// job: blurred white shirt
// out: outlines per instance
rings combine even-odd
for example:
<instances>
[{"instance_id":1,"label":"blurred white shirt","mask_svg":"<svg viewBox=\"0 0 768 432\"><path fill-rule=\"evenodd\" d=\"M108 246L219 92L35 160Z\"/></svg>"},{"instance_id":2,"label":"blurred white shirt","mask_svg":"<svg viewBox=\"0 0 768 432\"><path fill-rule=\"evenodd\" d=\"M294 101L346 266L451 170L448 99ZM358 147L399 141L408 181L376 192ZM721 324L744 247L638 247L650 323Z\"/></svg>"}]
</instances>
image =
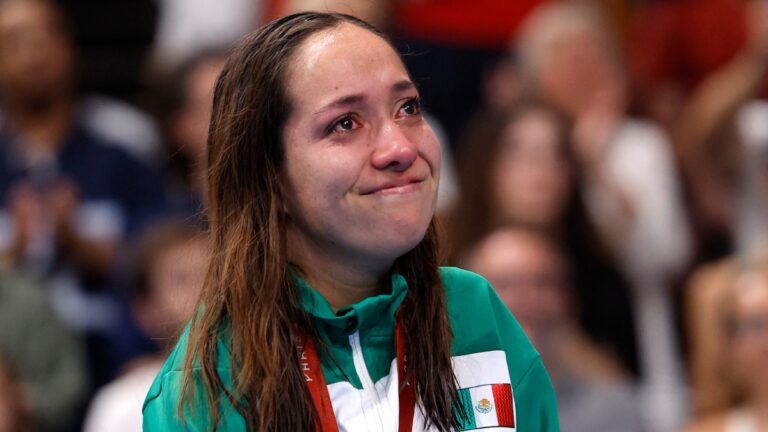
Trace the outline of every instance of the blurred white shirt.
<instances>
[{"instance_id":1,"label":"blurred white shirt","mask_svg":"<svg viewBox=\"0 0 768 432\"><path fill-rule=\"evenodd\" d=\"M258 25L263 5L261 0L160 0L159 5L159 19L153 55L154 64L172 68L202 49L217 47L225 47L235 42Z\"/></svg>"},{"instance_id":2,"label":"blurred white shirt","mask_svg":"<svg viewBox=\"0 0 768 432\"><path fill-rule=\"evenodd\" d=\"M162 361L156 361L136 368L100 389L91 403L84 425L83 432L142 432L142 407L144 400L151 385L162 365Z\"/></svg>"},{"instance_id":3,"label":"blurred white shirt","mask_svg":"<svg viewBox=\"0 0 768 432\"><path fill-rule=\"evenodd\" d=\"M692 240L683 200L682 187L676 166L671 142L661 128L650 122L636 119L626 119L621 123L608 147L605 161L605 170L625 195L632 209L634 218L617 252L625 271L633 278L651 278L665 282L685 269L691 254ZM586 190L588 211L602 232L608 232L616 225L621 225L611 210L615 206L601 202L606 195L600 190Z\"/></svg>"},{"instance_id":4,"label":"blurred white shirt","mask_svg":"<svg viewBox=\"0 0 768 432\"><path fill-rule=\"evenodd\" d=\"M682 187L676 166L671 142L663 130L651 122L626 118L618 128L607 150L603 168L623 194L631 208L632 218L615 249L633 288L633 297L642 377L641 393L648 430L663 432L679 431L685 419L686 408L684 376L680 352L675 333L672 294L672 282L688 265L692 250L693 242L684 204ZM588 210L599 229L604 233L623 225L618 207L597 184L586 192Z\"/></svg>"}]
</instances>

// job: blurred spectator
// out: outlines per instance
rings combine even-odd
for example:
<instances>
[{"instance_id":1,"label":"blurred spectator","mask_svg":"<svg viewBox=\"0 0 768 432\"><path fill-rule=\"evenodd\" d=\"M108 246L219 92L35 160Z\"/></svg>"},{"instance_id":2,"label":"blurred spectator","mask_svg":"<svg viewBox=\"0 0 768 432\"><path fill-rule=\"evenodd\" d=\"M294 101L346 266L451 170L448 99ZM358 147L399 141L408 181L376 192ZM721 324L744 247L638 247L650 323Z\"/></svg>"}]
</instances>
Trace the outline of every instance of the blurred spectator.
<instances>
[{"instance_id":1,"label":"blurred spectator","mask_svg":"<svg viewBox=\"0 0 768 432\"><path fill-rule=\"evenodd\" d=\"M108 75L108 79L127 79L126 74L131 79L138 80L137 65L130 64L137 59L124 51L129 48L132 35L123 35L120 48L113 46L115 41L95 30L96 34L88 35L92 43L106 44L107 48L101 48L101 56L98 52L84 53L79 50L88 49L80 46L75 49L74 33L88 33L96 27L106 31L115 30L121 26L108 25L94 18L104 12L103 2L72 0L65 0L51 5L55 10L59 36L63 37L63 43L70 55L68 70L70 85L74 90L77 80L76 75L84 70L90 73L100 69L97 65L89 63L95 57L99 58L98 62L108 62L110 68L118 70L96 72L97 74ZM86 86L77 90L86 93L74 100L78 121L91 132L112 144L117 145L147 164L156 165L160 143L159 131L150 117L130 104L104 95L92 93L98 86ZM126 18L132 14L117 9L116 4L129 3L137 11L136 0L109 2L110 13L125 12L119 18L125 22L130 22ZM26 28L26 35L18 41L29 45L32 32L29 25L19 21L16 15L16 25ZM26 52L26 67L41 61L30 57L36 52ZM25 45L19 44L15 50L28 50ZM93 4L94 8L86 8L85 2ZM2 123L2 111L4 107L0 107L0 123ZM143 54L138 58L143 61ZM87 17L81 15L93 14Z\"/></svg>"},{"instance_id":2,"label":"blurred spectator","mask_svg":"<svg viewBox=\"0 0 768 432\"><path fill-rule=\"evenodd\" d=\"M137 229L163 208L164 199L158 176L114 145L93 134L77 115L77 98L74 92L74 53L67 22L55 4L46 0L9 0L0 3L0 91L4 116L0 131L0 258L6 266L21 267L49 278L56 311L68 325L95 338L89 340L90 370L96 383L106 375L111 365L104 361L102 355L109 351L106 340L97 336L106 328L115 324L115 302L98 294L111 270L115 254L123 237Z\"/></svg>"},{"instance_id":3,"label":"blurred spectator","mask_svg":"<svg viewBox=\"0 0 768 432\"><path fill-rule=\"evenodd\" d=\"M119 378L101 389L92 402L84 428L84 432L121 431L141 431L141 407L150 386L185 323L190 319L196 303L197 294L202 285L207 267L207 241L200 231L193 226L176 222L164 222L150 228L144 237L136 256L138 261L132 294L131 306L134 317L144 331L157 345L156 353L135 360L131 368Z\"/></svg>"},{"instance_id":4,"label":"blurred spectator","mask_svg":"<svg viewBox=\"0 0 768 432\"><path fill-rule=\"evenodd\" d=\"M206 193L207 139L212 107L214 85L223 67L226 56L226 50L213 49L199 52L166 79L159 93L165 93L164 100L159 101L168 155L165 172L171 207L174 212L186 216L198 216L202 210Z\"/></svg>"},{"instance_id":5,"label":"blurred spectator","mask_svg":"<svg viewBox=\"0 0 768 432\"><path fill-rule=\"evenodd\" d=\"M0 194L4 206L0 245L7 259L16 265L31 261L50 265L57 252L81 270L103 274L108 270L117 240L121 234L136 227L162 205L162 197L153 181L156 177L133 159L110 145L106 145L82 126L75 116L75 97L72 86L73 52L65 21L59 10L47 0L20 1L11 0L2 3L0 17L0 86L5 114L0 131Z\"/></svg>"},{"instance_id":6,"label":"blurred spectator","mask_svg":"<svg viewBox=\"0 0 768 432\"><path fill-rule=\"evenodd\" d=\"M497 227L512 223L541 230L558 239L563 246L569 265L573 270L573 284L576 297L581 305L580 321L589 335L618 354L627 369L637 372L635 337L628 286L601 242L585 211L579 188L579 174L568 141L568 128L564 118L545 105L534 102L521 102L508 115L486 111L477 114L466 131L459 159L460 200L448 220L449 235L447 241L456 263L482 238Z\"/></svg>"},{"instance_id":7,"label":"blurred spectator","mask_svg":"<svg viewBox=\"0 0 768 432\"><path fill-rule=\"evenodd\" d=\"M0 432L31 432L35 430L29 414L29 409L28 404L24 397L20 384L17 379L17 375L6 361L0 356Z\"/></svg>"},{"instance_id":8,"label":"blurred spectator","mask_svg":"<svg viewBox=\"0 0 768 432\"><path fill-rule=\"evenodd\" d=\"M768 263L764 259L757 263L729 260L701 269L693 281L690 293L690 325L693 353L693 387L696 406L696 418L688 430L692 432L754 432L768 430Z\"/></svg>"},{"instance_id":9,"label":"blurred spectator","mask_svg":"<svg viewBox=\"0 0 768 432\"><path fill-rule=\"evenodd\" d=\"M573 150L584 178L583 188L589 214L631 281L636 314L647 417L654 422L649 429L661 432L679 430L685 410L683 373L675 327L672 286L688 267L692 248L691 235L672 147L664 131L652 123L626 116L627 80L616 39L597 10L579 2L556 2L538 9L525 24L519 39L518 51L523 75L539 95L557 106L574 122Z\"/></svg>"},{"instance_id":10,"label":"blurred spectator","mask_svg":"<svg viewBox=\"0 0 768 432\"><path fill-rule=\"evenodd\" d=\"M576 305L571 296L565 260L555 244L540 232L518 228L502 228L491 233L482 240L466 262L468 268L486 277L516 317L541 355L558 395L558 411L563 430L571 432L620 432L641 431L639 406L630 382L615 363L583 334L576 322Z\"/></svg>"},{"instance_id":11,"label":"blurred spectator","mask_svg":"<svg viewBox=\"0 0 768 432\"><path fill-rule=\"evenodd\" d=\"M151 68L157 73L170 73L191 60L199 51L233 44L259 24L262 10L265 6L263 0L160 0L157 33L151 56Z\"/></svg>"},{"instance_id":12,"label":"blurred spectator","mask_svg":"<svg viewBox=\"0 0 768 432\"><path fill-rule=\"evenodd\" d=\"M629 272L640 275L657 274L663 278L678 275L688 262L690 242L671 145L663 130L648 122L626 116L626 81L617 46L604 22L594 9L574 2L549 4L537 10L526 24L519 43L520 63L524 76L537 94L564 112L574 124L573 137L573 150L586 181L584 186L589 210L602 233ZM646 253L656 248L656 254Z\"/></svg>"},{"instance_id":13,"label":"blurred spectator","mask_svg":"<svg viewBox=\"0 0 768 432\"><path fill-rule=\"evenodd\" d=\"M28 403L29 412L36 424L38 430L56 432L71 430L84 400L87 387L83 355L79 341L62 325L51 309L48 297L42 286L20 275L5 272L0 274L0 356L16 369L22 397L21 402Z\"/></svg>"}]
</instances>

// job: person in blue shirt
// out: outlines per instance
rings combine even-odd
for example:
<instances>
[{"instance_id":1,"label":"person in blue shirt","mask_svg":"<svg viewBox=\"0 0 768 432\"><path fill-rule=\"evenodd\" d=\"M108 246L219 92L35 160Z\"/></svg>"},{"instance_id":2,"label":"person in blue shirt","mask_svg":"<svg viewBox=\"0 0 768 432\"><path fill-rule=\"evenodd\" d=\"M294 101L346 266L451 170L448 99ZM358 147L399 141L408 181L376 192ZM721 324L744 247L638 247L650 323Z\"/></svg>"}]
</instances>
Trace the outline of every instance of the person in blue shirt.
<instances>
[{"instance_id":1,"label":"person in blue shirt","mask_svg":"<svg viewBox=\"0 0 768 432\"><path fill-rule=\"evenodd\" d=\"M87 127L79 114L74 78L76 56L68 20L54 2L43 0L22 1L11 0L0 3L0 96L2 116L0 123L0 266L25 270L47 279L55 311L68 326L89 337L123 325L117 321L119 302L106 293L106 286L124 238L138 230L163 210L165 202L162 186L157 173ZM94 383L98 384L109 378L110 362L111 348L94 349L99 343L89 343Z\"/></svg>"}]
</instances>

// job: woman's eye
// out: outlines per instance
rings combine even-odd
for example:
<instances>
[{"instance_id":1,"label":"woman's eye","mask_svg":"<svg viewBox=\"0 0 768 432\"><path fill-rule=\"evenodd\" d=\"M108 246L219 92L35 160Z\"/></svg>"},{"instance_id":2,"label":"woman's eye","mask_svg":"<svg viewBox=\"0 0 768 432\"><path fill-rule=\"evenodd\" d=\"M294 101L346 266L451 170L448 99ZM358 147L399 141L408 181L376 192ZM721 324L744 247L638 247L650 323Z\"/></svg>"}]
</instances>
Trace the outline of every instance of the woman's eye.
<instances>
[{"instance_id":1,"label":"woman's eye","mask_svg":"<svg viewBox=\"0 0 768 432\"><path fill-rule=\"evenodd\" d=\"M333 123L331 128L331 132L344 133L349 132L357 128L358 124L356 120L351 116L346 116L341 118L334 123Z\"/></svg>"},{"instance_id":2,"label":"woman's eye","mask_svg":"<svg viewBox=\"0 0 768 432\"><path fill-rule=\"evenodd\" d=\"M413 116L421 114L421 109L420 100L417 98L413 98L408 100L401 106L400 110L404 115L409 116Z\"/></svg>"}]
</instances>

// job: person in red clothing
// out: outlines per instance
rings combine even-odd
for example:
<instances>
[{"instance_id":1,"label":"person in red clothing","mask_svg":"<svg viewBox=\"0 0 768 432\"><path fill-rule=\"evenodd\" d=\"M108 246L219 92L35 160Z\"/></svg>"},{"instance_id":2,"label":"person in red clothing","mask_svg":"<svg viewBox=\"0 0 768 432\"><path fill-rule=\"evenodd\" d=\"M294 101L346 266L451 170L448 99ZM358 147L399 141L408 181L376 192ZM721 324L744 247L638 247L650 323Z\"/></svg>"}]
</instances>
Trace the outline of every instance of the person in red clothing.
<instances>
[{"instance_id":1,"label":"person in red clothing","mask_svg":"<svg viewBox=\"0 0 768 432\"><path fill-rule=\"evenodd\" d=\"M629 71L632 77L634 92L641 110L666 126L673 125L688 95L706 77L721 67L734 56L747 40L746 13L748 2L729 0L676 0L653 2L637 9L630 26L628 45Z\"/></svg>"}]
</instances>

